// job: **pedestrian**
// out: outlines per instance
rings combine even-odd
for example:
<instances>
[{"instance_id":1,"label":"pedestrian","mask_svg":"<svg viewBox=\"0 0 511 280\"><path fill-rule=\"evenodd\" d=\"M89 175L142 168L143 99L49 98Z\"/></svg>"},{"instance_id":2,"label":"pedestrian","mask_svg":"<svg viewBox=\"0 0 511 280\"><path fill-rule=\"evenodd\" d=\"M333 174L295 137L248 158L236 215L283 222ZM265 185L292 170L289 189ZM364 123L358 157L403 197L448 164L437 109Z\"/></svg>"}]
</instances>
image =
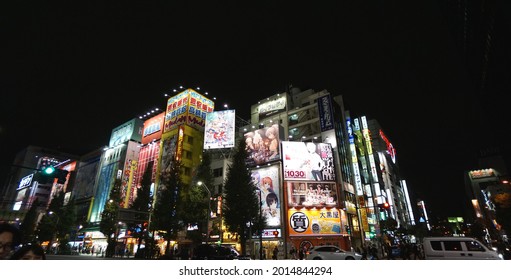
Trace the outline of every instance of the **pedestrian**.
<instances>
[{"instance_id":1,"label":"pedestrian","mask_svg":"<svg viewBox=\"0 0 511 280\"><path fill-rule=\"evenodd\" d=\"M44 250L40 245L34 244L29 244L31 245L26 245L17 250L11 257L10 259L13 260L46 260L46 258Z\"/></svg>"},{"instance_id":2,"label":"pedestrian","mask_svg":"<svg viewBox=\"0 0 511 280\"><path fill-rule=\"evenodd\" d=\"M302 260L304 259L304 254L305 256L304 249L302 248L300 248L299 253L299 259Z\"/></svg>"},{"instance_id":3,"label":"pedestrian","mask_svg":"<svg viewBox=\"0 0 511 280\"><path fill-rule=\"evenodd\" d=\"M278 253L279 251L277 246L275 246L273 252L273 254L272 259L277 260L278 258Z\"/></svg>"},{"instance_id":4,"label":"pedestrian","mask_svg":"<svg viewBox=\"0 0 511 280\"><path fill-rule=\"evenodd\" d=\"M16 227L10 224L6 223L0 223L0 260L4 259L8 259L11 253L21 241L21 234L20 230Z\"/></svg>"}]
</instances>

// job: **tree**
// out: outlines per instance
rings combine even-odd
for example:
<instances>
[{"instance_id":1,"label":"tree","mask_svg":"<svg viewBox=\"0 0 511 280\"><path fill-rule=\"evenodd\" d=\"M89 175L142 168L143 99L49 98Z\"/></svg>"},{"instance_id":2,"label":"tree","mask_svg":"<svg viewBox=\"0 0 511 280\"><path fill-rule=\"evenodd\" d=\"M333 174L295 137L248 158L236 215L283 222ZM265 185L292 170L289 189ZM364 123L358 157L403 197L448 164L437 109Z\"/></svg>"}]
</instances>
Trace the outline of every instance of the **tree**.
<instances>
[{"instance_id":1,"label":"tree","mask_svg":"<svg viewBox=\"0 0 511 280\"><path fill-rule=\"evenodd\" d=\"M133 230L133 237L138 238L138 243L137 252L139 251L141 246L142 240L148 238L148 230L146 226L148 221L147 219L152 207L152 200L151 191L152 179L153 161L149 162L143 175L141 181L141 185L137 192L137 195L131 206L131 210L139 211L135 215L135 219L145 222L138 224L131 225L134 229L140 228L140 232Z\"/></svg>"},{"instance_id":2,"label":"tree","mask_svg":"<svg viewBox=\"0 0 511 280\"><path fill-rule=\"evenodd\" d=\"M202 160L196 171L192 185L181 193L183 201L182 206L183 220L184 224L199 224L199 230L187 231L187 238L191 240L195 244L199 243L203 238L203 233L205 233L206 241L209 234L207 231L208 225L206 225L208 212L208 203L212 203L209 197L209 195L205 188L207 188L212 195L214 193L213 186L213 173L210 167L211 163L210 155L207 151L202 154ZM198 186L198 182L202 182L202 186Z\"/></svg>"},{"instance_id":3,"label":"tree","mask_svg":"<svg viewBox=\"0 0 511 280\"><path fill-rule=\"evenodd\" d=\"M170 255L170 241L176 238L179 230L183 228L183 224L180 221L181 212L180 211L180 195L183 185L180 175L181 163L172 155L169 168L161 171L160 183L158 187L153 215L152 225L156 229L162 232L164 239L168 241L165 251L165 255Z\"/></svg>"},{"instance_id":4,"label":"tree","mask_svg":"<svg viewBox=\"0 0 511 280\"><path fill-rule=\"evenodd\" d=\"M121 194L121 190L122 180L116 178L110 191L109 197L105 203L104 209L101 215L100 227L100 231L107 237L107 248L105 253L105 257L112 257L115 252L116 241L117 237L113 234L117 234L118 224L118 213L120 206Z\"/></svg>"},{"instance_id":5,"label":"tree","mask_svg":"<svg viewBox=\"0 0 511 280\"><path fill-rule=\"evenodd\" d=\"M227 227L230 231L239 235L242 249L242 254L246 255L247 224L254 223L258 220L259 214L259 201L256 192L256 187L253 183L250 172L245 162L247 158L246 143L242 137L238 142L233 158L233 162L229 167L224 187L225 195L223 206L223 216Z\"/></svg>"},{"instance_id":6,"label":"tree","mask_svg":"<svg viewBox=\"0 0 511 280\"><path fill-rule=\"evenodd\" d=\"M20 226L20 230L22 234L22 241L23 243L27 243L35 241L35 231L36 225L38 218L38 214L37 208L38 208L40 204L38 200L38 198L36 198L31 205L24 218Z\"/></svg>"}]
</instances>

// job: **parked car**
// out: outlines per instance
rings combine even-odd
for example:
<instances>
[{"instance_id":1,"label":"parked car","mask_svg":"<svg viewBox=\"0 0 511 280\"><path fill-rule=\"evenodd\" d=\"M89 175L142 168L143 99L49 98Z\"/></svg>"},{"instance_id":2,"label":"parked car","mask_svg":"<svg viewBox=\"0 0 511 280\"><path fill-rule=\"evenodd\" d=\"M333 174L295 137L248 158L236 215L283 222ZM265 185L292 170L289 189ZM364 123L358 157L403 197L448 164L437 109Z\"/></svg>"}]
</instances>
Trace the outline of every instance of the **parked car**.
<instances>
[{"instance_id":1,"label":"parked car","mask_svg":"<svg viewBox=\"0 0 511 280\"><path fill-rule=\"evenodd\" d=\"M333 245L324 245L322 246L316 246L309 250L307 254L307 260L362 260L362 255L355 252L347 251Z\"/></svg>"},{"instance_id":2,"label":"parked car","mask_svg":"<svg viewBox=\"0 0 511 280\"><path fill-rule=\"evenodd\" d=\"M218 245L214 244L201 244L195 248L193 254L192 259L197 260L229 260L238 259L239 253L235 249L231 247Z\"/></svg>"}]
</instances>

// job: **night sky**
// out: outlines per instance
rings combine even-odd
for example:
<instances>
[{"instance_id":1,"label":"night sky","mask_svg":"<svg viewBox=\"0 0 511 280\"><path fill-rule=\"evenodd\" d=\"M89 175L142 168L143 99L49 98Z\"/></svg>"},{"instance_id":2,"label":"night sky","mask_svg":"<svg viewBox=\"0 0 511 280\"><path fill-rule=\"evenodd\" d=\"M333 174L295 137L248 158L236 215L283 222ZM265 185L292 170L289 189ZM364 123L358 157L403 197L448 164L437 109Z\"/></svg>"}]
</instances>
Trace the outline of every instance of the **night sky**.
<instances>
[{"instance_id":1,"label":"night sky","mask_svg":"<svg viewBox=\"0 0 511 280\"><path fill-rule=\"evenodd\" d=\"M249 119L250 106L259 100L285 90L289 84L302 89L327 90L334 95L342 94L348 110L354 115L377 119L397 151L398 162L414 198L423 198L433 213L439 216L463 215L463 171L475 168L474 156L481 141L500 144L510 133L498 132L505 121L494 124L487 129L493 132L482 136L478 127L481 108L444 15L434 0L419 4L408 1L373 1L369 4L358 1L330 1L335 3L322 4L317 1L289 6L273 1L254 1L251 5L231 3L223 6L211 0L200 5L194 1L163 1L157 4L152 1L87 2L50 4L45 1L16 1L0 9L2 26L1 63L0 84L2 93L0 127L1 166L10 166L16 152L29 145L58 149L65 152L81 155L107 144L113 128L156 107L164 109L166 100L163 95L180 86L195 88L217 97L216 108L226 103L244 119ZM484 97L487 101L510 91L510 85L494 83L494 96ZM510 117L497 110L489 110L494 120ZM503 81L510 71L508 67L498 72ZM498 109L505 110L504 102L495 102ZM505 53L504 63L509 61L509 53Z\"/></svg>"}]
</instances>

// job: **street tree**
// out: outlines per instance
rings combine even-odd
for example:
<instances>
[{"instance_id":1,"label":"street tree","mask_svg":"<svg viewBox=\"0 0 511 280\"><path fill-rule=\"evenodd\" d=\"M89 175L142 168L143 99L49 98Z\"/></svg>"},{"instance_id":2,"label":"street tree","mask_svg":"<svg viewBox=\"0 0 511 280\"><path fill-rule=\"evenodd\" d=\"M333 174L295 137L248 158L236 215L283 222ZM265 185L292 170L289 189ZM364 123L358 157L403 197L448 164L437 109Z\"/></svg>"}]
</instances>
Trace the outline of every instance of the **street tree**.
<instances>
[{"instance_id":1,"label":"street tree","mask_svg":"<svg viewBox=\"0 0 511 280\"><path fill-rule=\"evenodd\" d=\"M225 199L223 205L223 216L228 230L233 233L237 233L240 237L240 241L242 248L242 254L246 255L246 243L248 235L248 225L253 224L259 219L259 200L256 194L256 187L253 182L251 177L251 173L246 164L246 160L248 156L244 139L240 139L237 144L232 163L228 168L226 180L224 186Z\"/></svg>"},{"instance_id":2,"label":"street tree","mask_svg":"<svg viewBox=\"0 0 511 280\"><path fill-rule=\"evenodd\" d=\"M107 237L107 247L105 253L105 257L112 257L115 252L116 241L117 237L116 236L119 225L118 224L118 215L120 206L121 198L121 188L122 180L117 178L113 181L113 185L111 188L109 196L106 202L105 201L104 209L101 215L100 227L100 231Z\"/></svg>"},{"instance_id":3,"label":"street tree","mask_svg":"<svg viewBox=\"0 0 511 280\"><path fill-rule=\"evenodd\" d=\"M27 243L35 241L35 231L39 214L38 209L40 204L38 198L36 198L32 203L23 220L20 226L20 230L22 234L22 241L23 243Z\"/></svg>"},{"instance_id":4,"label":"street tree","mask_svg":"<svg viewBox=\"0 0 511 280\"><path fill-rule=\"evenodd\" d=\"M211 158L209 152L205 151L202 155L202 159L195 173L192 185L182 191L182 197L183 201L182 205L183 221L185 225L192 225L196 224L199 225L199 230L195 230L187 231L187 239L192 240L193 244L199 244L203 239L203 232L207 241L208 235L207 226L208 203L212 203L208 193L214 194L213 183L213 173L210 167L211 163ZM199 181L203 185L197 185Z\"/></svg>"},{"instance_id":5,"label":"street tree","mask_svg":"<svg viewBox=\"0 0 511 280\"><path fill-rule=\"evenodd\" d=\"M160 183L156 195L151 227L161 232L164 239L168 241L166 246L165 253L168 257L171 253L170 246L170 241L176 238L179 230L183 228L183 224L181 220L180 202L181 204L180 194L183 187L180 174L181 164L173 155L170 160L169 168L167 168L161 171Z\"/></svg>"}]
</instances>

